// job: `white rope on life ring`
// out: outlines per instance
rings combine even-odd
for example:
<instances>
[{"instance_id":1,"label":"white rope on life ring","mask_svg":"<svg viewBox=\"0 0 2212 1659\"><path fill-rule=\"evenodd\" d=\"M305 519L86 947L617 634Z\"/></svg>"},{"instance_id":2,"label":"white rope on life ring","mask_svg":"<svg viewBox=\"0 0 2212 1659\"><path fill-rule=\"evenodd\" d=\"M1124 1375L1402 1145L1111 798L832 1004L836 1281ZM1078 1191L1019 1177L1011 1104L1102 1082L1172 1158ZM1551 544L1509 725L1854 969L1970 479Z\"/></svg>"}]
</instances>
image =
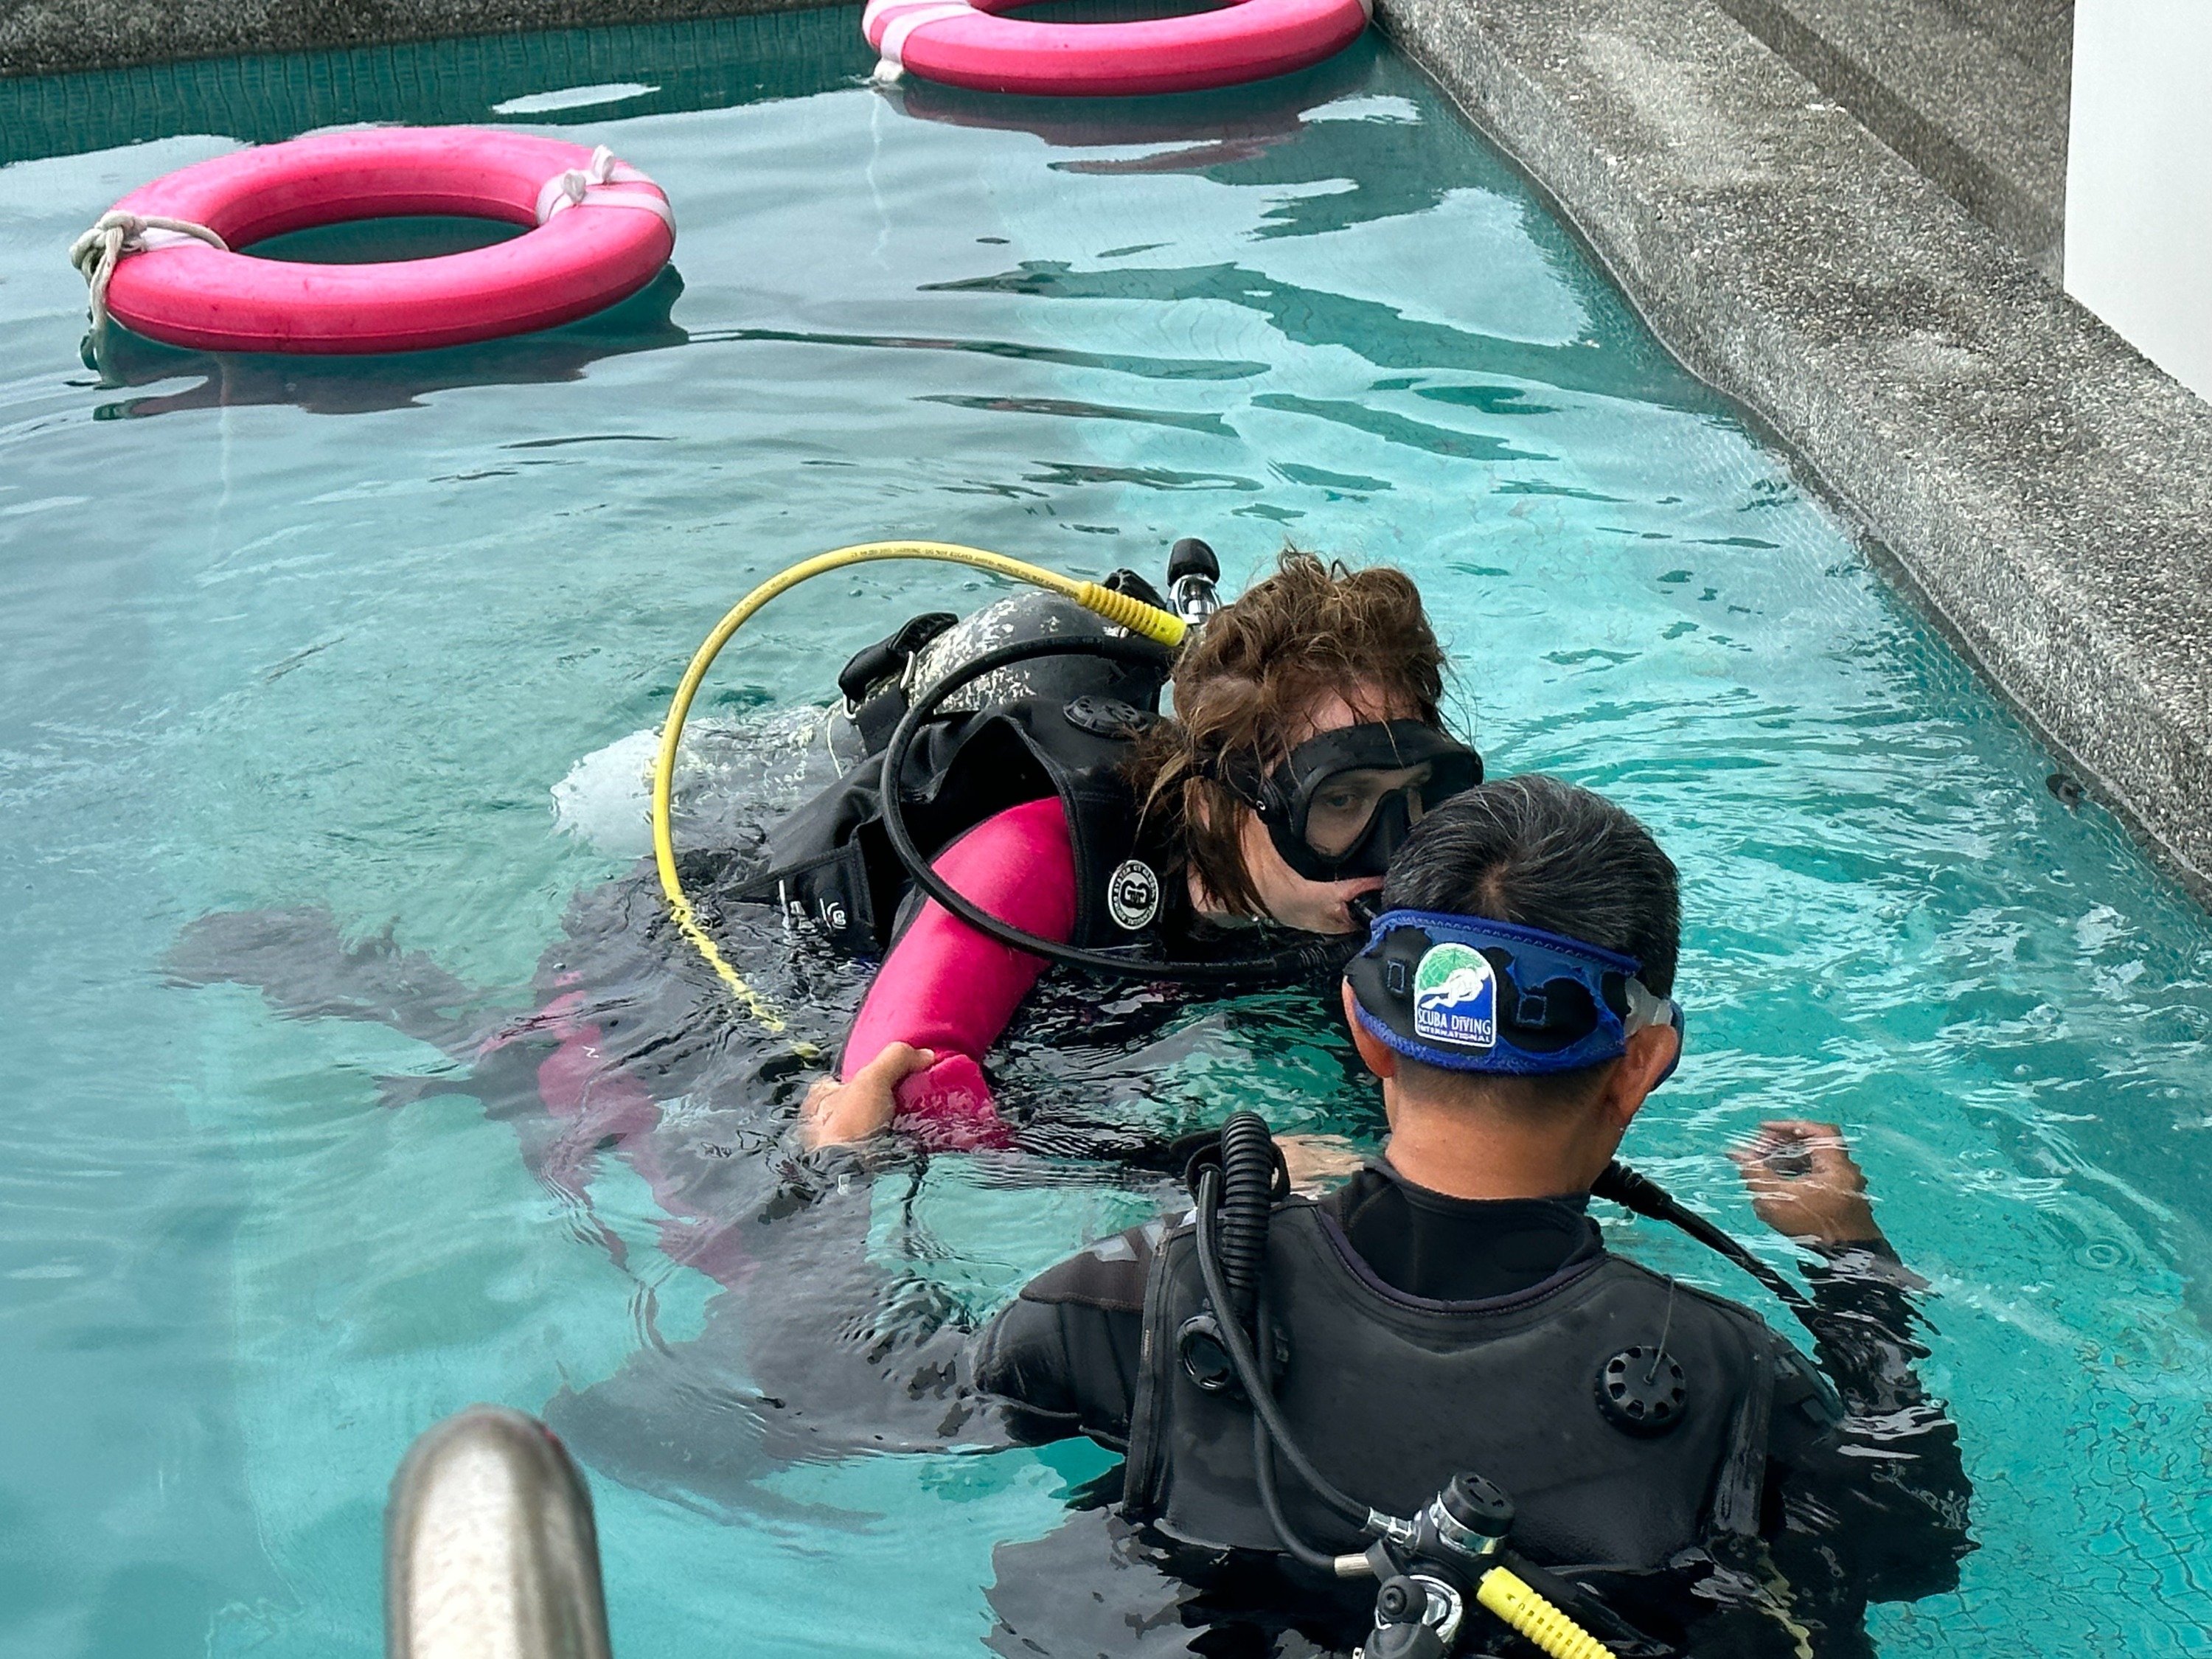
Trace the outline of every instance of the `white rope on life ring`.
<instances>
[{"instance_id":1,"label":"white rope on life ring","mask_svg":"<svg viewBox=\"0 0 2212 1659\"><path fill-rule=\"evenodd\" d=\"M975 9L966 0L873 0L863 21L882 15L889 19L878 48L880 58L871 78L878 85L892 85L901 79L904 71L903 48L909 35L924 25L971 13Z\"/></svg>"},{"instance_id":2,"label":"white rope on life ring","mask_svg":"<svg viewBox=\"0 0 2212 1659\"><path fill-rule=\"evenodd\" d=\"M559 213L574 207L626 207L653 212L674 230L672 210L666 198L641 172L616 158L608 146L598 146L584 167L568 169L548 180L538 192L535 208L536 222L542 226ZM647 189L626 188L643 184Z\"/></svg>"},{"instance_id":3,"label":"white rope on life ring","mask_svg":"<svg viewBox=\"0 0 2212 1659\"><path fill-rule=\"evenodd\" d=\"M108 319L106 293L117 265L125 256L196 240L227 253L229 250L222 237L208 227L188 221L155 215L143 216L111 210L72 243L69 255L70 263L88 281L89 316L94 334L102 333Z\"/></svg>"}]
</instances>

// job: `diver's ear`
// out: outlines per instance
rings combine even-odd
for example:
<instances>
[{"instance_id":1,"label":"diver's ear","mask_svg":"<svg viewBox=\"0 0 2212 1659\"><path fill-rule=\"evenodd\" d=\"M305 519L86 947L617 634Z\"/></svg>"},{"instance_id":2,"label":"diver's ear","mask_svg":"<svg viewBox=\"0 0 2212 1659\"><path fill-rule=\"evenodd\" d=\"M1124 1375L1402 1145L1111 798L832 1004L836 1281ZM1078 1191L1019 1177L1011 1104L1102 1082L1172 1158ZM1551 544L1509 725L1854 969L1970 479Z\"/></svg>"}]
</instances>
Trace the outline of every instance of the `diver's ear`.
<instances>
[{"instance_id":1,"label":"diver's ear","mask_svg":"<svg viewBox=\"0 0 2212 1659\"><path fill-rule=\"evenodd\" d=\"M1340 983L1342 1008L1351 1036L1364 1063L1374 1075L1383 1080L1395 1078L1399 1068L1397 1053L1375 1037L1359 1019L1358 1000L1348 978Z\"/></svg>"},{"instance_id":2,"label":"diver's ear","mask_svg":"<svg viewBox=\"0 0 2212 1659\"><path fill-rule=\"evenodd\" d=\"M1624 1130L1680 1055L1682 1034L1671 1024L1658 1024L1642 1029L1628 1036L1624 1054L1614 1064L1603 1088L1603 1104L1608 1117L1617 1128Z\"/></svg>"}]
</instances>

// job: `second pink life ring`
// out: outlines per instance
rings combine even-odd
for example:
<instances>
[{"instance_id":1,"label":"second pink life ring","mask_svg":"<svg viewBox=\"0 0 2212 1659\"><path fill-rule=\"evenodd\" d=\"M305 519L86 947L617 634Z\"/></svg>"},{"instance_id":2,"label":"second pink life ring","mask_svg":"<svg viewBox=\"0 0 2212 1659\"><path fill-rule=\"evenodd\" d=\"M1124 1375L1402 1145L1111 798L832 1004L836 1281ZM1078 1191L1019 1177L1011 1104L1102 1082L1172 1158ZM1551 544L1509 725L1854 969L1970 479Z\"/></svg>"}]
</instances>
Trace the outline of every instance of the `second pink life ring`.
<instances>
[{"instance_id":1,"label":"second pink life ring","mask_svg":"<svg viewBox=\"0 0 2212 1659\"><path fill-rule=\"evenodd\" d=\"M378 353L449 346L548 328L593 313L643 288L665 265L674 249L674 219L665 194L641 173L601 149L523 134L460 128L376 129L320 135L240 151L180 169L126 196L71 251L92 285L96 324L102 308L140 334L178 346L233 352ZM331 265L262 258L231 251L287 232L341 222L405 216L479 216L532 227L526 234L489 246L433 258Z\"/></svg>"},{"instance_id":2,"label":"second pink life ring","mask_svg":"<svg viewBox=\"0 0 2212 1659\"><path fill-rule=\"evenodd\" d=\"M1215 10L1136 22L1058 24L1024 21L1012 13L1031 0L870 0L862 19L866 39L880 53L879 80L909 72L933 81L994 92L1044 95L1131 96L1225 87L1291 72L1333 56L1360 35L1370 18L1372 0L1239 0Z\"/></svg>"}]
</instances>

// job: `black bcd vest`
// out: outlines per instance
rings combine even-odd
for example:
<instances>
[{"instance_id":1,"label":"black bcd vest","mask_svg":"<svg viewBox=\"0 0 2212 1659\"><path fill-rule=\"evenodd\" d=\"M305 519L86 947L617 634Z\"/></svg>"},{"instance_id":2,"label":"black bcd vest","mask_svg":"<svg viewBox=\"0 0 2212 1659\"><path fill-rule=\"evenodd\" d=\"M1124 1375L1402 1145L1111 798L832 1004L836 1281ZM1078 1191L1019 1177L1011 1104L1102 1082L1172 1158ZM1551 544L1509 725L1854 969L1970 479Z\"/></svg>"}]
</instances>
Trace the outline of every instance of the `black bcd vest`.
<instances>
[{"instance_id":1,"label":"black bcd vest","mask_svg":"<svg viewBox=\"0 0 2212 1659\"><path fill-rule=\"evenodd\" d=\"M1750 1312L1605 1253L1519 1295L1478 1304L1431 1303L1393 1291L1357 1257L1333 1214L1298 1199L1274 1210L1261 1288L1285 1357L1274 1391L1297 1443L1338 1488L1382 1511L1413 1516L1459 1471L1479 1473L1502 1486L1516 1502L1515 1545L1540 1562L1654 1567L1722 1535L1757 1533L1778 1339ZM1193 1235L1186 1227L1160 1246L1147 1290L1142 1358L1127 1458L1126 1510L1173 1540L1209 1549L1281 1550L1255 1486L1251 1408L1239 1398L1200 1389L1179 1357L1177 1331L1206 1305ZM1599 1406L1600 1376L1613 1355L1661 1341L1686 1373L1688 1399L1678 1422L1661 1435L1635 1435L1610 1422ZM1334 1552L1358 1550L1367 1541L1317 1499L1279 1455L1276 1483L1289 1517L1309 1541Z\"/></svg>"}]
</instances>

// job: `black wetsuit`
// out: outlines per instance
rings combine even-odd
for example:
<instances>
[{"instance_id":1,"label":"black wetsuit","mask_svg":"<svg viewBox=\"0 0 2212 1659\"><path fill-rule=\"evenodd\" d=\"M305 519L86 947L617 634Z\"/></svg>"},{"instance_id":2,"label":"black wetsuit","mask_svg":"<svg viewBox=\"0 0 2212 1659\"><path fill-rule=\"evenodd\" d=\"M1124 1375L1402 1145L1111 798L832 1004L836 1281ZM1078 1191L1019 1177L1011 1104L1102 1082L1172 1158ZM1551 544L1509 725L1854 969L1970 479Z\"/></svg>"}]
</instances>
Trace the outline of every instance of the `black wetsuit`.
<instances>
[{"instance_id":1,"label":"black wetsuit","mask_svg":"<svg viewBox=\"0 0 2212 1659\"><path fill-rule=\"evenodd\" d=\"M1885 1249L1838 1249L1808 1272L1818 1310L1815 1357L1840 1394L1844 1413L1777 1408L1770 1427L1759 1548L1673 1574L1584 1578L1643 1628L1701 1656L1795 1653L1803 1645L1823 1659L1872 1653L1863 1620L1868 1602L1917 1599L1955 1585L1970 1494L1952 1424L1919 1388L1909 1275ZM1080 1435L1125 1451L1139 1381L1146 1281L1165 1220L1108 1239L1039 1277L978 1334L915 1308L847 1324L836 1353L824 1353L821 1299L882 1293L880 1277L862 1261L866 1204L848 1176L793 1212L811 1291L787 1321L772 1304L750 1306L749 1362L778 1425L820 1456L844 1445L1042 1443ZM1364 1634L1374 1586L1316 1583L1269 1554L1190 1550L1123 1518L1117 1470L1048 1538L1000 1547L992 1601L1001 1624L992 1644L1012 1659L1192 1651L1209 1656L1349 1650ZM1388 1286L1438 1304L1467 1304L1512 1297L1603 1252L1598 1228L1576 1198L1469 1202L1419 1189L1376 1163L1323 1201L1360 1257Z\"/></svg>"},{"instance_id":2,"label":"black wetsuit","mask_svg":"<svg viewBox=\"0 0 2212 1659\"><path fill-rule=\"evenodd\" d=\"M1036 1443L1081 1434L1116 1449L1126 1449L1137 1376L1146 1285L1163 1224L1154 1224L1074 1257L1032 1281L985 1333L975 1369L979 1387L1007 1402L1017 1437ZM1443 1197L1397 1179L1386 1164L1370 1165L1323 1202L1340 1219L1352 1246L1385 1282L1407 1294L1447 1303L1508 1297L1598 1251L1597 1230L1577 1204L1553 1200L1473 1202Z\"/></svg>"}]
</instances>

